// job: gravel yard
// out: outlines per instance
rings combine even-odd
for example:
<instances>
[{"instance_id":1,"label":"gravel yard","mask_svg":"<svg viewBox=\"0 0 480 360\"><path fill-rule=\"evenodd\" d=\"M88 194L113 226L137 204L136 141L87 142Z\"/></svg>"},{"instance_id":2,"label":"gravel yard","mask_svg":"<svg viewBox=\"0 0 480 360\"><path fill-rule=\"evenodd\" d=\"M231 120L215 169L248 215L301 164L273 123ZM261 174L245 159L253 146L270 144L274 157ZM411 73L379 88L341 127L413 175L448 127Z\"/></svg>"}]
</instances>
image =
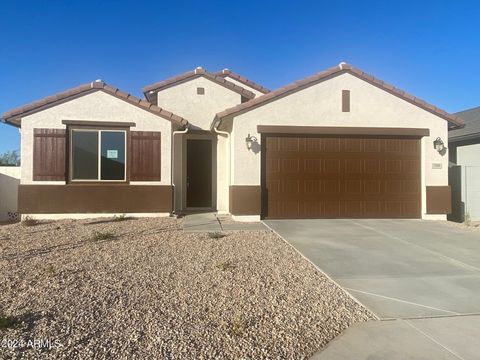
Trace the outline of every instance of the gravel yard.
<instances>
[{"instance_id":1,"label":"gravel yard","mask_svg":"<svg viewBox=\"0 0 480 360\"><path fill-rule=\"evenodd\" d=\"M292 249L272 232L226 232L226 237L215 239L204 233L182 233L182 220L170 218L109 221L100 219L55 221L28 226L20 224L0 226L0 243L1 253L0 312L15 323L0 330L0 358L13 359L90 359L212 359L307 359L354 322L370 320L373 316ZM41 344L31 344L33 340L43 340Z\"/></svg>"}]
</instances>

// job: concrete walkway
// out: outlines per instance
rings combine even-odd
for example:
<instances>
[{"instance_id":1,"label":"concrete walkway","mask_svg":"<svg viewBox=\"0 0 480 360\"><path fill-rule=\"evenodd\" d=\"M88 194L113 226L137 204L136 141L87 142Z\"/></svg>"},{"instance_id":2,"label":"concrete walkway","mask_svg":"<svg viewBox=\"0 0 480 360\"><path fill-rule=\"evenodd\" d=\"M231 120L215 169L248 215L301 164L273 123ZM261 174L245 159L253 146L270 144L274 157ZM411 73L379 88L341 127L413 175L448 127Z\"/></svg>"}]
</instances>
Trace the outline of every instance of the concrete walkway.
<instances>
[{"instance_id":1,"label":"concrete walkway","mask_svg":"<svg viewBox=\"0 0 480 360\"><path fill-rule=\"evenodd\" d=\"M480 233L459 228L441 222L413 220L289 220L285 221L265 221L271 227L320 269L384 321L372 322L354 325L314 358L319 359L480 359L480 342L477 338L480 333L480 317L473 314L480 314Z\"/></svg>"},{"instance_id":2,"label":"concrete walkway","mask_svg":"<svg viewBox=\"0 0 480 360\"><path fill-rule=\"evenodd\" d=\"M226 215L218 215L212 211L207 213L201 213L186 215L183 224L183 230L186 232L212 232L233 231L237 230L250 231L269 230L262 222L233 222L230 217Z\"/></svg>"}]
</instances>

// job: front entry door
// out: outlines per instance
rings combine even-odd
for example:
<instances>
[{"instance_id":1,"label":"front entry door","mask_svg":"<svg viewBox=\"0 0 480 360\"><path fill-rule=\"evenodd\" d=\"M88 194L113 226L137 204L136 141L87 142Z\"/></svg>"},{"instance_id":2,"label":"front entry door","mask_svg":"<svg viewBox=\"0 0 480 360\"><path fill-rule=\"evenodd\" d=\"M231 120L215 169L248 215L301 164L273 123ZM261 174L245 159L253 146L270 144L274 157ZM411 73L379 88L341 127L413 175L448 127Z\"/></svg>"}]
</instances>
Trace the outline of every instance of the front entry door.
<instances>
[{"instance_id":1,"label":"front entry door","mask_svg":"<svg viewBox=\"0 0 480 360\"><path fill-rule=\"evenodd\" d=\"M187 204L187 208L200 207L212 207L212 144L211 140L199 139L187 139L187 177L186 181L187 189L187 196L186 200Z\"/></svg>"}]
</instances>

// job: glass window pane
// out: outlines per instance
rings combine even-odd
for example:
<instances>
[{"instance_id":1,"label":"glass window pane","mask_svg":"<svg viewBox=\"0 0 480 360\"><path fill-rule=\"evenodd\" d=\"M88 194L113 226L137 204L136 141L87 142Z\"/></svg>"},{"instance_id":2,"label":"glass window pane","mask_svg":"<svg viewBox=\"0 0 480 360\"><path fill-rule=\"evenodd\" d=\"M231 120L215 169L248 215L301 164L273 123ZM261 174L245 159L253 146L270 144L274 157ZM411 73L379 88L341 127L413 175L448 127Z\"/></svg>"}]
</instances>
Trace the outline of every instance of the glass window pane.
<instances>
[{"instance_id":1,"label":"glass window pane","mask_svg":"<svg viewBox=\"0 0 480 360\"><path fill-rule=\"evenodd\" d=\"M72 165L73 169L72 174L72 179L81 180L98 180L98 132L90 131L72 131Z\"/></svg>"},{"instance_id":2,"label":"glass window pane","mask_svg":"<svg viewBox=\"0 0 480 360\"><path fill-rule=\"evenodd\" d=\"M101 180L125 180L125 132L101 131Z\"/></svg>"}]
</instances>

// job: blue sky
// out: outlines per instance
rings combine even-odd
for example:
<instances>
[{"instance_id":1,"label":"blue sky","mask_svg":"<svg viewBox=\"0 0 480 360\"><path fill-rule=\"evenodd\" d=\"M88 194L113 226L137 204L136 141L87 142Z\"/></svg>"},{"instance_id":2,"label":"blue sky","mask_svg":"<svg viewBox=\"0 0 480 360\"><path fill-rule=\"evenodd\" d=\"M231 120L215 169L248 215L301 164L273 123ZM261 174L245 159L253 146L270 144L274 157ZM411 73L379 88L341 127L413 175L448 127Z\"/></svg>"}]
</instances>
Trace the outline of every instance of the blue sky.
<instances>
[{"instance_id":1,"label":"blue sky","mask_svg":"<svg viewBox=\"0 0 480 360\"><path fill-rule=\"evenodd\" d=\"M461 1L433 1L429 2L389 1L223 1L31 1L1 1L0 6L0 113L63 90L100 78L126 91L139 95L143 86L201 66L213 71L227 67L272 89L345 61L451 112L480 105L480 73L477 69L480 57L480 3ZM0 123L0 152L19 148L18 129Z\"/></svg>"}]
</instances>

